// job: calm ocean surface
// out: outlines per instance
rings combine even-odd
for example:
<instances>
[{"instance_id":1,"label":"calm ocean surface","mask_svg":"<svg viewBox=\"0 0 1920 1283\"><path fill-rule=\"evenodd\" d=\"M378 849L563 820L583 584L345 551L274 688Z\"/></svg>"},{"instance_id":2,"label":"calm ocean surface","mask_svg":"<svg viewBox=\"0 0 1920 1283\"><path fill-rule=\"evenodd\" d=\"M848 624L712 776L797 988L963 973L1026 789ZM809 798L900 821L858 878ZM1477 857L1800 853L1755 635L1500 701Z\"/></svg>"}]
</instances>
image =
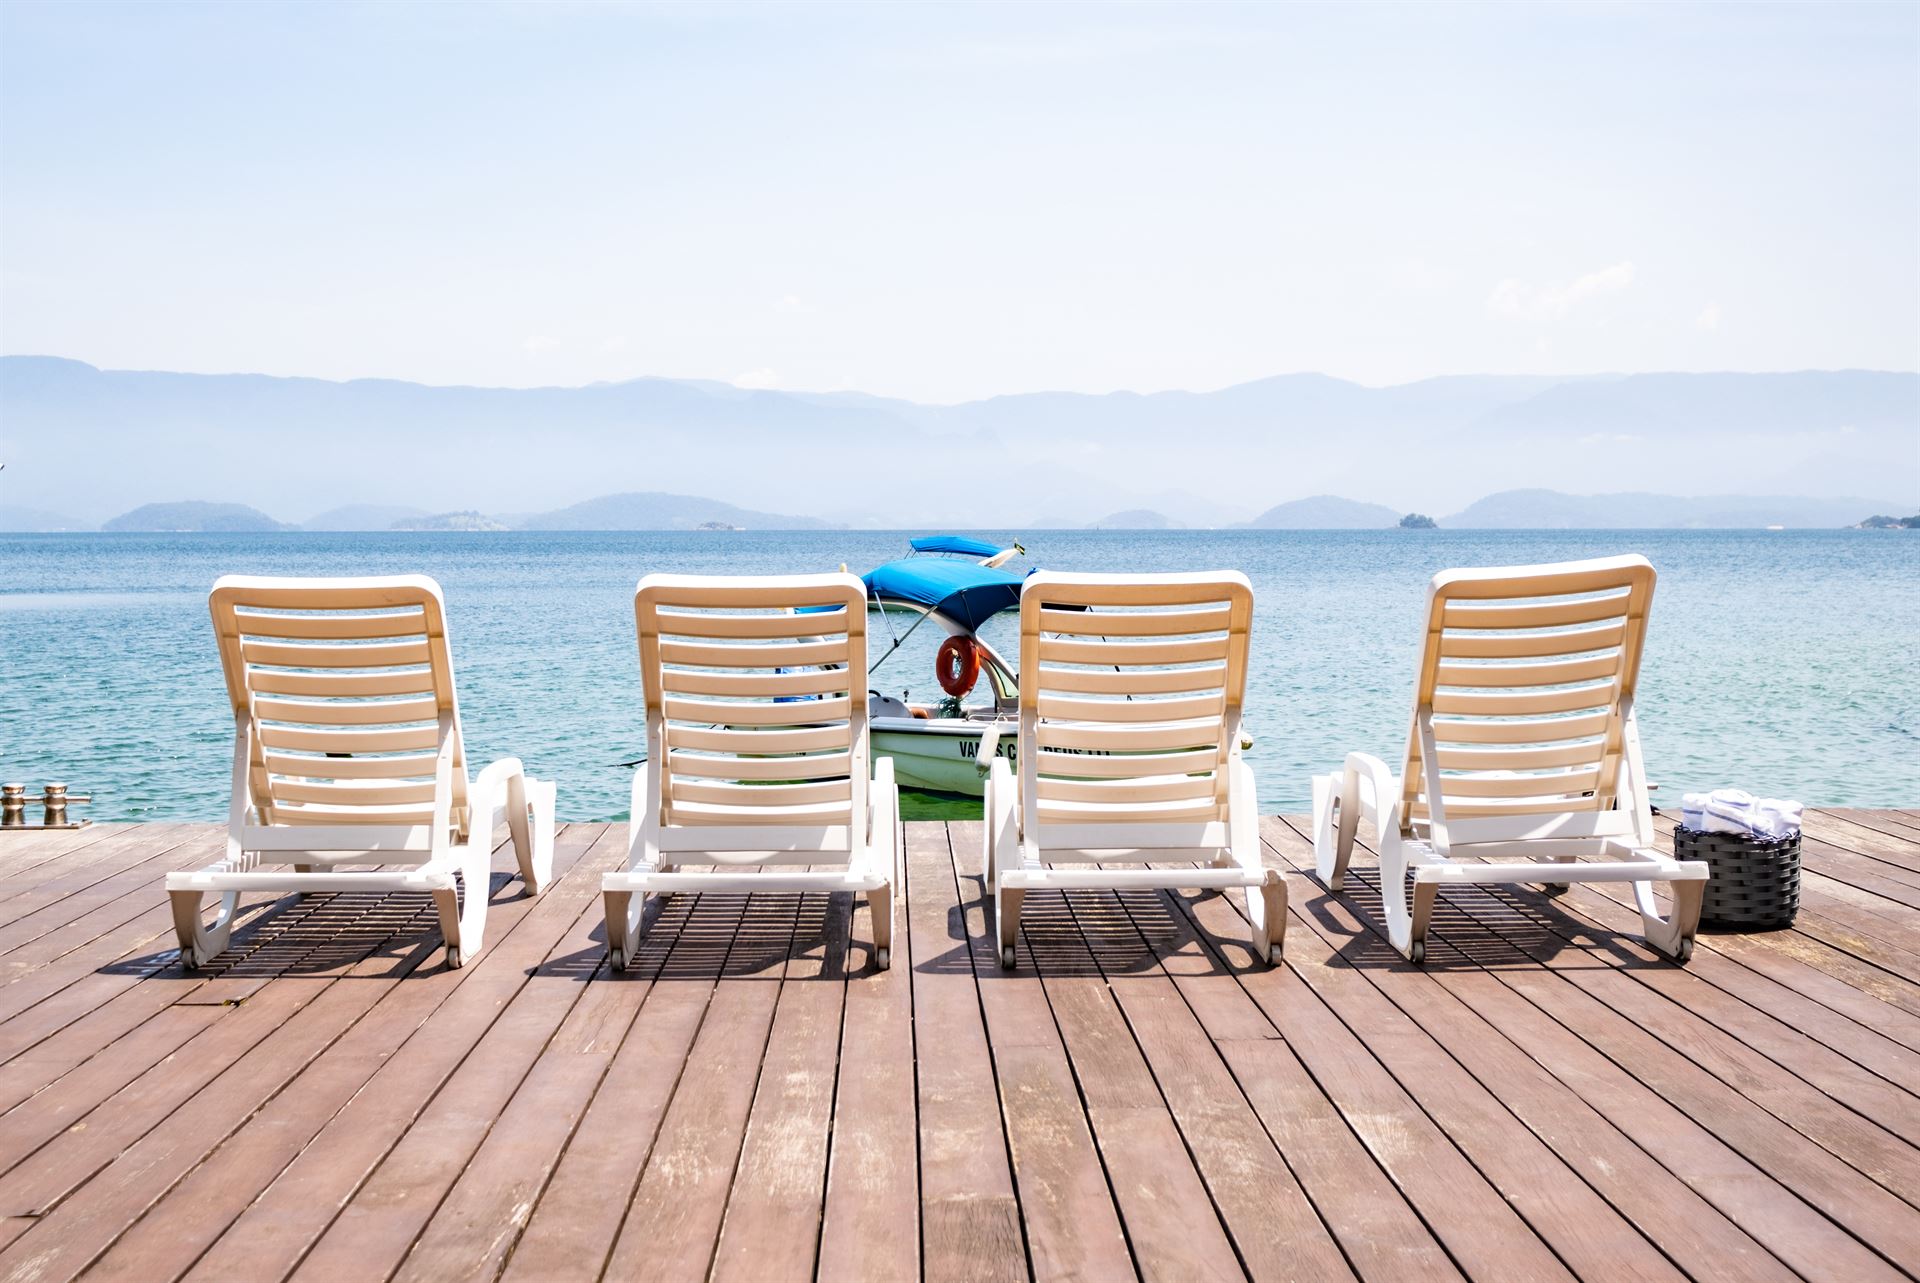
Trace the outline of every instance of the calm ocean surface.
<instances>
[{"instance_id":1,"label":"calm ocean surface","mask_svg":"<svg viewBox=\"0 0 1920 1283\"><path fill-rule=\"evenodd\" d=\"M1347 749L1367 748L1397 766L1406 729L1426 578L1445 566L1518 564L1640 551L1659 569L1640 703L1643 742L1658 801L1676 807L1681 791L1729 784L1818 804L1920 805L1920 535L1891 532L1041 532L1025 537L1025 566L1106 571L1238 568L1251 578L1258 598L1248 719L1264 811L1307 809L1310 773L1336 766ZM470 759L518 755L537 776L557 780L563 819L625 817L632 760L644 750L631 606L633 584L644 572L739 573L865 569L906 552L904 532L578 533L574 534L0 535L0 776L32 784L63 778L96 801L81 813L103 820L224 819L232 729L204 602L219 573L312 575L427 572L443 585ZM932 696L935 630L924 628L874 672L875 688ZM1009 655L1016 621L1002 615L985 636ZM945 809L921 799L920 815Z\"/></svg>"}]
</instances>

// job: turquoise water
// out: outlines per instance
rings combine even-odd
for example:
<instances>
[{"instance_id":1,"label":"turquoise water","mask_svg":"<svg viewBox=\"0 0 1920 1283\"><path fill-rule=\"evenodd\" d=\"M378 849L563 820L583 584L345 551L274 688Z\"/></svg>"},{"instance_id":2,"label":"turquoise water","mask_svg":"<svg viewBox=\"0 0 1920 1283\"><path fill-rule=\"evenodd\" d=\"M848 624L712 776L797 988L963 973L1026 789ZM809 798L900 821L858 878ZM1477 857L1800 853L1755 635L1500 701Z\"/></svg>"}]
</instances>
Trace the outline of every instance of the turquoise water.
<instances>
[{"instance_id":1,"label":"turquoise water","mask_svg":"<svg viewBox=\"0 0 1920 1283\"><path fill-rule=\"evenodd\" d=\"M1028 565L1087 570L1242 569L1258 598L1248 715L1263 810L1305 810L1311 772L1336 766L1347 749L1365 748L1397 764L1407 723L1426 578L1437 569L1643 552L1660 571L1639 706L1649 771L1670 803L1684 790L1725 785L1827 805L1920 804L1920 534L1868 532L1234 532L1042 532L1025 538ZM470 755L480 763L510 753L559 784L561 815L576 820L625 816L632 760L644 751L630 598L636 579L650 571L725 573L864 569L905 552L906 534L878 532L155 535L0 535L0 776L33 784L63 778L97 799L85 813L104 820L223 819L232 733L204 598L219 573L322 575L427 572L443 584ZM933 696L934 629L923 629L875 671L876 688ZM1010 654L1013 619L1003 615L985 635Z\"/></svg>"}]
</instances>

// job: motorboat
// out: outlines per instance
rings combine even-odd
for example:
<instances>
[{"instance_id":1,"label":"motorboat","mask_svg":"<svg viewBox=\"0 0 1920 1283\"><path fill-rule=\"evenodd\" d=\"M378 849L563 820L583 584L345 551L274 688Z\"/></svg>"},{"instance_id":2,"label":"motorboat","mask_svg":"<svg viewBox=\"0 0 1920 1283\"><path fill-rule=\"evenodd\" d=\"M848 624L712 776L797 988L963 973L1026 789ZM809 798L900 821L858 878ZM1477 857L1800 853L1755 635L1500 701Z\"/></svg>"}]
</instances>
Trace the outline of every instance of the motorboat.
<instances>
[{"instance_id":1,"label":"motorboat","mask_svg":"<svg viewBox=\"0 0 1920 1283\"><path fill-rule=\"evenodd\" d=\"M1025 551L1017 542L1006 546L965 536L937 535L911 539L909 556L882 565L863 575L872 609L881 615L886 631L872 633L875 645L887 648L870 662L869 722L873 753L893 758L898 784L913 789L980 797L985 773L978 761L983 729L996 723L1010 727L1018 718L1018 685L1015 670L979 631L1001 612L1018 610L1023 575L1004 568ZM915 700L907 689L897 697L878 689L880 671L929 621L943 636L934 657L934 676L941 693L938 699ZM999 736L996 752L1012 761L1016 736Z\"/></svg>"}]
</instances>

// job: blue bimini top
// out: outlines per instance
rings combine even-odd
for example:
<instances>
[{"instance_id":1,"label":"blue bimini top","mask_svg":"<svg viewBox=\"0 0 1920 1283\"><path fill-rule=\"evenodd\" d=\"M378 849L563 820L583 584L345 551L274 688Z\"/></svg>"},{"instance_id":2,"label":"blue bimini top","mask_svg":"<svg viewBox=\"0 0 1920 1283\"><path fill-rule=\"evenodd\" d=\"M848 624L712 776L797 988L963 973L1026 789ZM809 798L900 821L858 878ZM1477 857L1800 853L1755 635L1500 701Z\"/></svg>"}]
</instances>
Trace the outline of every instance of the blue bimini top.
<instances>
[{"instance_id":1,"label":"blue bimini top","mask_svg":"<svg viewBox=\"0 0 1920 1283\"><path fill-rule=\"evenodd\" d=\"M985 558L995 556L1005 549L1000 545L964 536L948 535L938 535L911 539L910 546L917 553L948 553Z\"/></svg>"},{"instance_id":2,"label":"blue bimini top","mask_svg":"<svg viewBox=\"0 0 1920 1283\"><path fill-rule=\"evenodd\" d=\"M936 558L908 558L881 565L862 577L871 598L880 602L893 602L922 607L976 630L997 613L1018 607L1024 576L967 561ZM915 547L931 541L914 540ZM989 555L1001 550L988 547Z\"/></svg>"}]
</instances>

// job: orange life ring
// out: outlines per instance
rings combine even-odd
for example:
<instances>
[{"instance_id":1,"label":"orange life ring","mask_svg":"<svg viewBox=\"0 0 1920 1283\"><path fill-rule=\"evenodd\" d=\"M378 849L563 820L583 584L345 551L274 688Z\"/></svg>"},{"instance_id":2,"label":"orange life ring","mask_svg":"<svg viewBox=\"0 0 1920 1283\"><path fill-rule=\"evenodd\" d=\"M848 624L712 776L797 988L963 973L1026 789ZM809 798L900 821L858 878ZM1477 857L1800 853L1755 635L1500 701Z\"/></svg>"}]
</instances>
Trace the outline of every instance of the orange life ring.
<instances>
[{"instance_id":1,"label":"orange life ring","mask_svg":"<svg viewBox=\"0 0 1920 1283\"><path fill-rule=\"evenodd\" d=\"M958 698L972 690L979 678L981 661L978 645L972 637L967 635L955 635L949 637L940 647L936 657L936 675L941 687L948 695Z\"/></svg>"}]
</instances>

